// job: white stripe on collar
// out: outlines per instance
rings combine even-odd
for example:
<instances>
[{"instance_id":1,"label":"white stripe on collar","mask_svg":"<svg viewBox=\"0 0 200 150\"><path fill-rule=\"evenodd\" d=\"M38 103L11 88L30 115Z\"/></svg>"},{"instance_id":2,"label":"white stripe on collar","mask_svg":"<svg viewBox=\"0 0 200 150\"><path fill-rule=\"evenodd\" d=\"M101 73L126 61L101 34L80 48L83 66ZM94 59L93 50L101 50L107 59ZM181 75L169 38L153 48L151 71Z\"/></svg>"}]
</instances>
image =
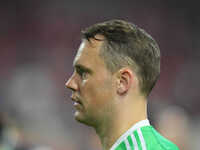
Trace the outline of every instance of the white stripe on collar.
<instances>
[{"instance_id":1,"label":"white stripe on collar","mask_svg":"<svg viewBox=\"0 0 200 150\"><path fill-rule=\"evenodd\" d=\"M110 150L114 150L124 139L134 131L144 126L149 126L150 124L148 119L140 121L135 124L130 128L121 136L120 136L110 149Z\"/></svg>"}]
</instances>

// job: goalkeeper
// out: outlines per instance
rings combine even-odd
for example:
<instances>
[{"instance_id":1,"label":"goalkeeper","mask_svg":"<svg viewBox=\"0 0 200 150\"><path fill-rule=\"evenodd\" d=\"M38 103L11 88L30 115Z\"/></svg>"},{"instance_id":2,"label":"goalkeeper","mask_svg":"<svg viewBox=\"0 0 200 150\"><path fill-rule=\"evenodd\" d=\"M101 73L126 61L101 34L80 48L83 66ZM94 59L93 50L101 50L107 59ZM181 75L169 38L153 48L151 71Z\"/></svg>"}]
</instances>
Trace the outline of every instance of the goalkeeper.
<instances>
[{"instance_id":1,"label":"goalkeeper","mask_svg":"<svg viewBox=\"0 0 200 150\"><path fill-rule=\"evenodd\" d=\"M82 31L82 41L79 48L73 63L74 71L72 75L66 84L66 87L72 90L72 96L73 104L76 110L74 116L77 121L93 127L100 138L103 150L178 150L177 146L159 134L149 123L147 113L147 99L159 76L160 72L160 50L155 40L142 29L131 23L121 20L111 20L105 22L96 24L89 27Z\"/></svg>"}]
</instances>

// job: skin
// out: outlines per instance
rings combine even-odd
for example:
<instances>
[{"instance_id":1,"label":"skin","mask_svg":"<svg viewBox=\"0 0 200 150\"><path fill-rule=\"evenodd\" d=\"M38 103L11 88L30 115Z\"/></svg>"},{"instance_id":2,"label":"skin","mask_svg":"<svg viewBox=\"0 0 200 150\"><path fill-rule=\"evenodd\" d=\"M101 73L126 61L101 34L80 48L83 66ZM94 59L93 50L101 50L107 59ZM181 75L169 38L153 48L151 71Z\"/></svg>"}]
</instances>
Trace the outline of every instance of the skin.
<instances>
[{"instance_id":1,"label":"skin","mask_svg":"<svg viewBox=\"0 0 200 150\"><path fill-rule=\"evenodd\" d=\"M74 115L76 120L87 125L92 126L95 130L101 141L104 150L109 150L116 140L132 126L139 121L143 120L147 118L147 103L146 99L140 92L139 87L139 83L136 75L128 66L121 69L112 74L107 68L105 64L103 59L99 55L104 41L99 41L94 39L90 39L90 41L86 40L83 40L80 46L76 56L73 63L75 70L72 75L66 83L66 87L72 90L72 95L71 97L74 102L74 104L76 111ZM95 38L104 39L104 37L100 35L96 35Z\"/></svg>"}]
</instances>

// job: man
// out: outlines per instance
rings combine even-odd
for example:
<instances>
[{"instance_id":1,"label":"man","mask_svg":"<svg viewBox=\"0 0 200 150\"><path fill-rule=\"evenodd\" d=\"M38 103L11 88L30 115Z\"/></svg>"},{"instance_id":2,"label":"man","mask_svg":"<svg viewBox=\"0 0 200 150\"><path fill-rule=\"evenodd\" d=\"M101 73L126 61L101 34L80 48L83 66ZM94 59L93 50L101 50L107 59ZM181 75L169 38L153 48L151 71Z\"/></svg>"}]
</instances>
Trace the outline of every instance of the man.
<instances>
[{"instance_id":1,"label":"man","mask_svg":"<svg viewBox=\"0 0 200 150\"><path fill-rule=\"evenodd\" d=\"M147 119L147 98L155 84L160 72L160 53L159 48L154 39L143 30L131 23L120 20L113 20L93 25L82 32L83 39L73 63L75 70L71 77L66 83L66 87L73 91L71 98L74 102L74 107L77 109L74 115L76 120L80 122L93 127L98 135L101 141L104 150L178 150L178 148L172 143L160 135L149 123Z\"/></svg>"}]
</instances>

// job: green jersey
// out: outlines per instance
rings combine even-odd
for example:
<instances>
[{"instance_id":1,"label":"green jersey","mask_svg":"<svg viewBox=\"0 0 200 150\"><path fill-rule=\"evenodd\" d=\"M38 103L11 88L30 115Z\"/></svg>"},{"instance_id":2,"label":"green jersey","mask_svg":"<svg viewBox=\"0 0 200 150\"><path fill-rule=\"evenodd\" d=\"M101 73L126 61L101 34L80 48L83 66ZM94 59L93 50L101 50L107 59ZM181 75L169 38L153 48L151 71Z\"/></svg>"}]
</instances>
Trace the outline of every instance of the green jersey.
<instances>
[{"instance_id":1,"label":"green jersey","mask_svg":"<svg viewBox=\"0 0 200 150\"><path fill-rule=\"evenodd\" d=\"M148 120L144 120L137 123L122 135L113 145L110 150L179 150L179 148L174 144L159 134L150 124Z\"/></svg>"}]
</instances>

